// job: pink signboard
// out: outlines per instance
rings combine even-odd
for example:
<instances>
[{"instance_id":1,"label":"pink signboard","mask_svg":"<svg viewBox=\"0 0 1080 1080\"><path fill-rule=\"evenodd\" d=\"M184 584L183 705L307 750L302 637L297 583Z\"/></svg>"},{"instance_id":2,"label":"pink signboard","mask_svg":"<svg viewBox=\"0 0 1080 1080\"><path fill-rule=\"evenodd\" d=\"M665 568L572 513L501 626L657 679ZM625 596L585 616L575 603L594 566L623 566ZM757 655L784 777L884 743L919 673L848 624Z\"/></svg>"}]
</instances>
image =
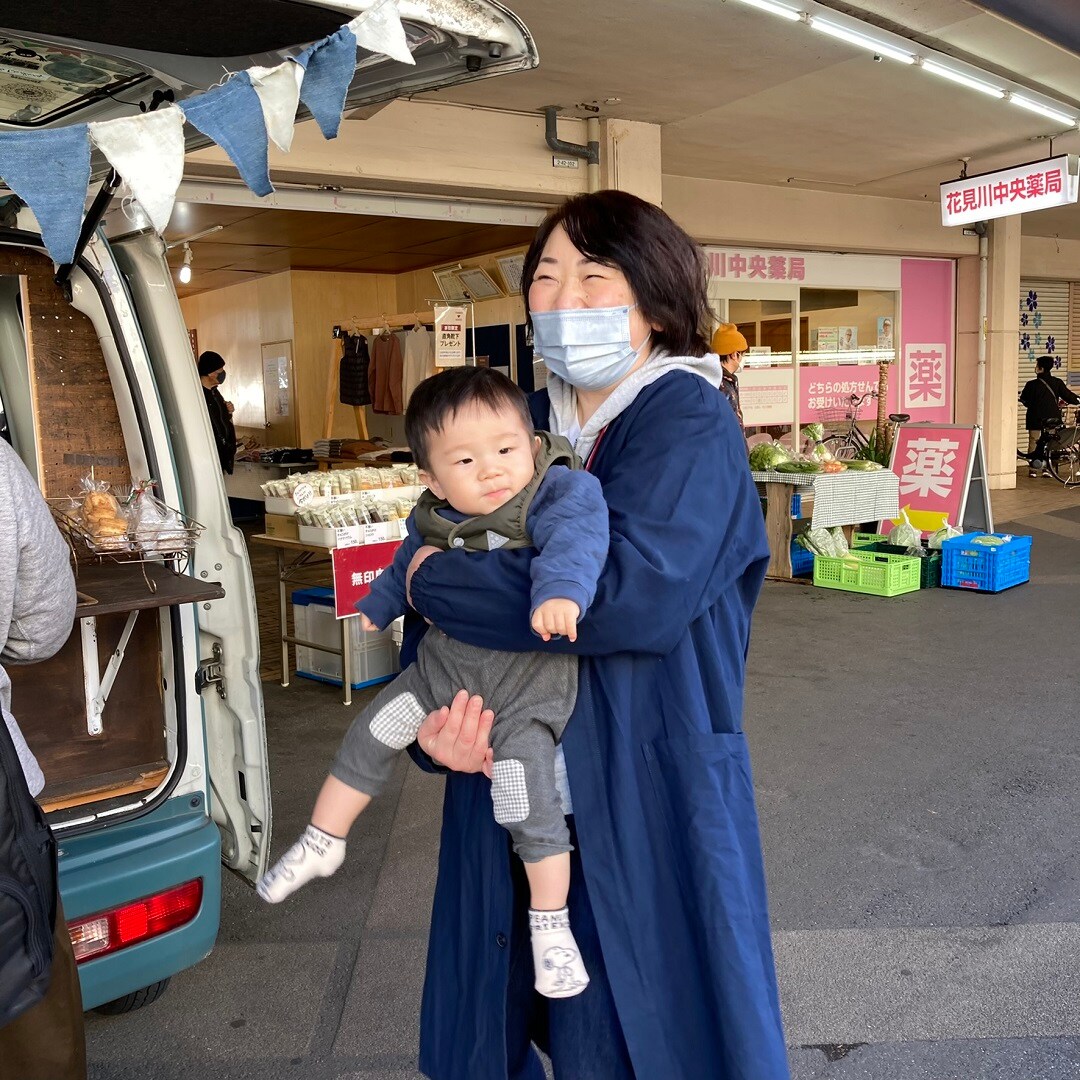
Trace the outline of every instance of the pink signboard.
<instances>
[{"instance_id":1,"label":"pink signboard","mask_svg":"<svg viewBox=\"0 0 1080 1080\"><path fill-rule=\"evenodd\" d=\"M849 408L852 395L863 396L879 387L879 370L877 364L823 366L804 364L800 370L800 422L804 424L827 420L837 422L837 412ZM859 409L859 420L873 421L877 415L877 399L870 399ZM890 379L888 412L897 412L898 390L894 380Z\"/></svg>"},{"instance_id":2,"label":"pink signboard","mask_svg":"<svg viewBox=\"0 0 1080 1080\"><path fill-rule=\"evenodd\" d=\"M899 390L899 408L889 410L910 413L913 422L951 422L953 418L953 388L954 296L955 268L953 262L945 260L902 259L901 264L901 294L900 345L895 364L890 372L890 384Z\"/></svg>"},{"instance_id":3,"label":"pink signboard","mask_svg":"<svg viewBox=\"0 0 1080 1080\"><path fill-rule=\"evenodd\" d=\"M926 534L937 531L947 519L952 525L958 525L972 469L972 456L975 449L975 429L967 427L922 425L904 425L898 431L891 466L899 477L899 507L906 511L911 524Z\"/></svg>"}]
</instances>

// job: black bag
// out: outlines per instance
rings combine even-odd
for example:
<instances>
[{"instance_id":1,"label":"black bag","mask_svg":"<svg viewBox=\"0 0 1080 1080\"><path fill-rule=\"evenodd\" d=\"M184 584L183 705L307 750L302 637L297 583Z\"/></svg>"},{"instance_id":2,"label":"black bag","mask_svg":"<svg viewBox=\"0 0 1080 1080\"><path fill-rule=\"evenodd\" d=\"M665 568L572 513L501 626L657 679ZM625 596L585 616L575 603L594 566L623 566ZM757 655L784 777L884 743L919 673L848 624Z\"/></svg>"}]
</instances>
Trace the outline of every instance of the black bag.
<instances>
[{"instance_id":1,"label":"black bag","mask_svg":"<svg viewBox=\"0 0 1080 1080\"><path fill-rule=\"evenodd\" d=\"M0 717L0 1027L5 1026L43 998L48 990L52 965L57 889L57 854L55 841L40 807L30 793L8 726Z\"/></svg>"}]
</instances>

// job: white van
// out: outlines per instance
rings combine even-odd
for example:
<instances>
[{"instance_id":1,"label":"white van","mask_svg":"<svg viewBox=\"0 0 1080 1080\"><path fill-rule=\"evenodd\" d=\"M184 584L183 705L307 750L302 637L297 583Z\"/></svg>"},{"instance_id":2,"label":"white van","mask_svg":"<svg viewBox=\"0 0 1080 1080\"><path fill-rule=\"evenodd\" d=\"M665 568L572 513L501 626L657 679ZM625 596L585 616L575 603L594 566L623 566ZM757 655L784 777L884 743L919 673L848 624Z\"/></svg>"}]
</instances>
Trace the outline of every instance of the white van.
<instances>
[{"instance_id":1,"label":"white van","mask_svg":"<svg viewBox=\"0 0 1080 1080\"><path fill-rule=\"evenodd\" d=\"M267 865L271 818L254 590L243 537L232 525L189 339L159 237L147 230L110 242L97 226L109 200L102 192L88 213L85 243L71 268L56 268L45 253L34 216L17 197L0 187L0 434L12 443L50 500L71 496L86 473L121 486L154 477L161 500L206 527L181 578L157 565L79 562L80 604L70 641L54 660L12 671L14 712L48 780L41 797L59 841L62 900L80 964L84 1005L124 1012L156 999L172 974L206 956L217 938L222 863L253 882ZM302 0L215 0L186 22L127 0L103 5L26 6L0 16L0 130L30 130L126 115L204 90L228 70L275 64L334 31L371 3L319 3ZM529 33L516 17L492 0L401 0L400 9L416 67L360 52L347 108L535 66L538 58ZM95 158L95 179L106 177L108 167ZM189 128L192 149L208 141Z\"/></svg>"}]
</instances>

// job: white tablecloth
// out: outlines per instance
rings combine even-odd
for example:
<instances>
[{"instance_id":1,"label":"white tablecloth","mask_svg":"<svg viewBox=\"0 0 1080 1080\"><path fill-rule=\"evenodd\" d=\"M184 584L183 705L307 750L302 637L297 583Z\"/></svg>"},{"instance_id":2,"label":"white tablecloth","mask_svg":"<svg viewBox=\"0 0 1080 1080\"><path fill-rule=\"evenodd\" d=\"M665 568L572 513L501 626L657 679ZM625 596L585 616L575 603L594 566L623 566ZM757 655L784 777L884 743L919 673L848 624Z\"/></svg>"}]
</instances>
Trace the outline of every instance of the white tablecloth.
<instances>
[{"instance_id":1,"label":"white tablecloth","mask_svg":"<svg viewBox=\"0 0 1080 1080\"><path fill-rule=\"evenodd\" d=\"M791 484L801 488L812 487L814 495L812 526L829 528L897 518L899 514L899 477L888 468L871 472L849 471L832 474L803 474L768 472L752 472L755 482Z\"/></svg>"}]
</instances>

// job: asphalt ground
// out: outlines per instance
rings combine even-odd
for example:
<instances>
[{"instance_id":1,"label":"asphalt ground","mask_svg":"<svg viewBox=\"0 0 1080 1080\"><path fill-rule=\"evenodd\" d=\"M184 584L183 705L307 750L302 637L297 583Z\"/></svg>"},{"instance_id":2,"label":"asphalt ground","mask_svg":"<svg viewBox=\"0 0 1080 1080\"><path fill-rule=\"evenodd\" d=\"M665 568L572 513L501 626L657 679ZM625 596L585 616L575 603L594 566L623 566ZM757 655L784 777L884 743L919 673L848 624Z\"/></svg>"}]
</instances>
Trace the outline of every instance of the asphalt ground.
<instances>
[{"instance_id":1,"label":"asphalt ground","mask_svg":"<svg viewBox=\"0 0 1080 1080\"><path fill-rule=\"evenodd\" d=\"M749 666L746 716L762 824L780 986L794 1080L1051 1080L1080 1077L1080 755L1075 722L1080 689L1077 613L1080 608L1080 507L998 527L1034 536L1031 583L996 596L938 589L886 600L794 585L769 584L758 606ZM360 819L342 872L272 909L230 873L226 875L220 941L208 960L176 977L158 1003L124 1017L88 1016L88 1048L94 1080L255 1080L412 1080L416 1073L418 1009L437 846L441 781L403 763L389 792ZM299 832L328 762L353 714L325 687L296 680L290 689L265 684L274 797L276 854Z\"/></svg>"}]
</instances>

